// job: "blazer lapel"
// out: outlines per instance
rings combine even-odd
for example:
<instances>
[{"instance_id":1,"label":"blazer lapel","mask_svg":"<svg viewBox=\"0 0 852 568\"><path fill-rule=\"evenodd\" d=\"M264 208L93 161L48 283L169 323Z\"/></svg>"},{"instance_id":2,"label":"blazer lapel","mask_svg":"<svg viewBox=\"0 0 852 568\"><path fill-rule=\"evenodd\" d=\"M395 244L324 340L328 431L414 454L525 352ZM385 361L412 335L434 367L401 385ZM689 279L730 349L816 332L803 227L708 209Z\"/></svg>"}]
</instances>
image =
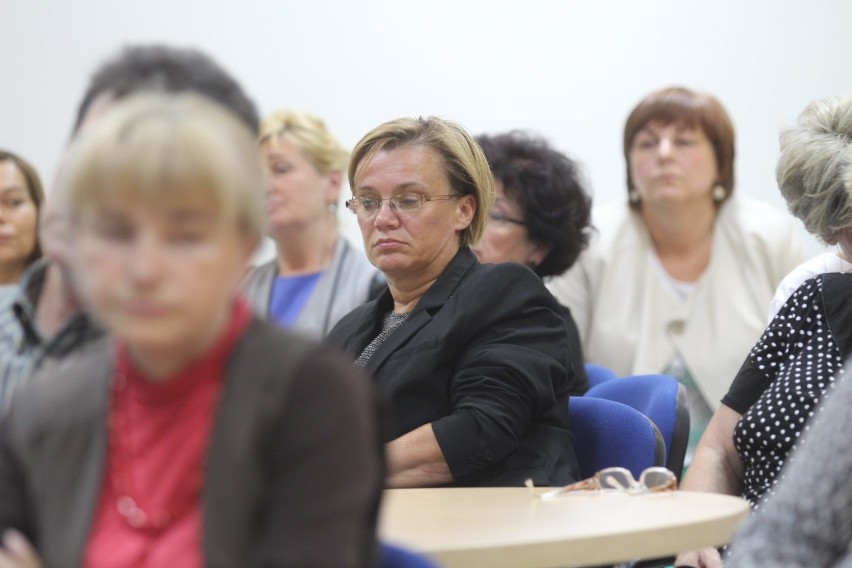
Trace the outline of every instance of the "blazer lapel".
<instances>
[{"instance_id":1,"label":"blazer lapel","mask_svg":"<svg viewBox=\"0 0 852 568\"><path fill-rule=\"evenodd\" d=\"M365 369L372 373L379 369L389 356L405 345L427 324L431 321L434 313L441 309L446 302L452 295L466 274L477 262L474 255L467 247L463 247L456 254L436 281L427 291L415 307L407 321L386 340L373 355L368 362ZM378 317L382 319L387 311L379 310ZM377 305L382 307L385 303L380 300ZM373 339L374 335L364 345ZM380 324L377 329L382 329Z\"/></svg>"}]
</instances>

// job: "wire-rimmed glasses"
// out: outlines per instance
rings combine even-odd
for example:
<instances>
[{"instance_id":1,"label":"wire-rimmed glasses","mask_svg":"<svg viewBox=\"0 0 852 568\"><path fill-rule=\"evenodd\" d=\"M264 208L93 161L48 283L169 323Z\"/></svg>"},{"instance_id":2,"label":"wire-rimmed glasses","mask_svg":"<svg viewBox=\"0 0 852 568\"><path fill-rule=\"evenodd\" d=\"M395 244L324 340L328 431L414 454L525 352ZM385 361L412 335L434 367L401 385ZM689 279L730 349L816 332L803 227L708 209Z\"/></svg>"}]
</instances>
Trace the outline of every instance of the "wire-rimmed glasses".
<instances>
[{"instance_id":1,"label":"wire-rimmed glasses","mask_svg":"<svg viewBox=\"0 0 852 568\"><path fill-rule=\"evenodd\" d=\"M463 197L456 194L444 195L427 195L419 193L407 193L383 199L372 197L354 197L345 203L346 207L352 212L362 218L370 218L377 214L381 206L382 202L387 201L391 210L410 213L416 211L426 203L431 201L446 200Z\"/></svg>"},{"instance_id":2,"label":"wire-rimmed glasses","mask_svg":"<svg viewBox=\"0 0 852 568\"><path fill-rule=\"evenodd\" d=\"M677 479L674 473L664 467L651 467L644 470L637 481L628 469L621 467L610 467L598 471L594 476L563 487L548 491L539 495L540 499L547 500L552 499L562 494L577 491L602 490L607 491L619 491L631 494L650 493L673 491L677 489Z\"/></svg>"}]
</instances>

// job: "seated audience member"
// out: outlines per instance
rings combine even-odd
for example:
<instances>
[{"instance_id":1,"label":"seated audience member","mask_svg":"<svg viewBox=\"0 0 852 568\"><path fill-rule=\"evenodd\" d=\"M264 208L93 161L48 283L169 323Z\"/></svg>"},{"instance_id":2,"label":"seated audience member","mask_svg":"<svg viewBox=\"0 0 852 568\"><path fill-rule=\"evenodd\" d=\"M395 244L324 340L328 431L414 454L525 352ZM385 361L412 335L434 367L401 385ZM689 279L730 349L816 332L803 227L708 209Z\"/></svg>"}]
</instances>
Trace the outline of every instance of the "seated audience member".
<instances>
[{"instance_id":1,"label":"seated audience member","mask_svg":"<svg viewBox=\"0 0 852 568\"><path fill-rule=\"evenodd\" d=\"M382 449L372 408L370 383L344 357L254 318L237 289L264 228L263 181L253 132L217 103L197 95L144 94L116 104L72 142L58 179L58 212L68 224L70 266L79 297L108 336L35 375L19 388L0 426L0 532L13 527L33 543L47 566L127 567L134 566L368 566L375 543L374 531L381 486ZM17 556L19 543L13 538L3 554Z\"/></svg>"},{"instance_id":2,"label":"seated audience member","mask_svg":"<svg viewBox=\"0 0 852 568\"><path fill-rule=\"evenodd\" d=\"M522 485L528 477L539 485L566 484L578 476L566 406L572 369L565 368L569 353L564 321L559 305L532 271L513 263L481 265L469 248L482 235L494 198L492 177L482 150L470 134L458 124L432 117L394 120L374 128L356 145L348 171L354 197L346 205L357 217L368 258L384 275L390 288L377 298L346 315L329 334L328 341L344 346L360 366L371 372L395 419L387 437L388 485L395 487L450 485Z\"/></svg>"},{"instance_id":3,"label":"seated audience member","mask_svg":"<svg viewBox=\"0 0 852 568\"><path fill-rule=\"evenodd\" d=\"M765 327L767 308L780 280L805 258L793 218L767 204L734 195L734 128L724 108L714 96L681 88L666 88L646 96L631 112L624 127L623 149L626 162L627 200L592 212L598 236L565 275L553 279L548 286L560 302L569 307L579 329L587 361L607 366L620 376L663 372L675 376L686 386L691 422L687 464L697 441L740 364Z\"/></svg>"},{"instance_id":4,"label":"seated audience member","mask_svg":"<svg viewBox=\"0 0 852 568\"><path fill-rule=\"evenodd\" d=\"M268 172L267 209L269 231L276 244L276 258L252 271L244 287L245 295L257 313L282 325L319 338L324 337L339 319L359 305L378 295L385 285L381 275L366 259L363 250L357 249L339 234L337 219L337 203L349 154L334 138L320 118L306 113L283 110L268 116L260 126L260 147Z\"/></svg>"},{"instance_id":5,"label":"seated audience member","mask_svg":"<svg viewBox=\"0 0 852 568\"><path fill-rule=\"evenodd\" d=\"M833 392L833 382L852 352L852 273L824 273L803 283L782 307L748 356L696 449L695 458L682 483L682 489L743 495L756 508L772 494L789 453L805 443L800 437L821 402ZM829 244L837 243L847 256L852 252L852 153L852 95L821 100L810 104L801 114L796 125L783 131L780 137L781 151L776 173L779 187L791 212L803 222L807 230ZM719 566L719 556L714 548L680 555L677 565L703 567Z\"/></svg>"},{"instance_id":6,"label":"seated audience member","mask_svg":"<svg viewBox=\"0 0 852 568\"><path fill-rule=\"evenodd\" d=\"M67 280L65 223L57 214L51 198L42 207L40 224L41 244L45 258L35 263L22 277L18 296L14 302L14 319L3 323L3 333L11 334L16 340L17 349L12 354L4 350L0 363L0 374L8 384L17 384L45 362L58 360L99 337L101 333L87 317ZM219 102L231 111L252 131L257 131L258 119L254 105L236 81L214 61L199 51L157 45L128 47L102 65L93 75L77 111L72 138L86 125L91 123L113 103L135 93L149 91L174 93L187 91L197 93Z\"/></svg>"},{"instance_id":7,"label":"seated audience member","mask_svg":"<svg viewBox=\"0 0 852 568\"><path fill-rule=\"evenodd\" d=\"M38 174L30 164L11 152L0 150L0 361L0 409L4 406L10 392L15 386L23 371L28 365L16 356L23 339L23 333L18 323L12 306L18 295L18 282L27 267L40 258L41 254L37 231L39 210L43 201L43 190Z\"/></svg>"},{"instance_id":8,"label":"seated audience member","mask_svg":"<svg viewBox=\"0 0 852 568\"><path fill-rule=\"evenodd\" d=\"M589 242L591 199L583 186L578 166L565 155L551 148L545 140L518 131L505 134L477 137L494 177L495 201L481 239L471 249L481 263L516 262L526 265L542 278L560 274L571 266ZM581 343L576 325L567 307L562 306L568 331L571 365L575 373L568 392L572 395L582 395L588 388Z\"/></svg>"},{"instance_id":9,"label":"seated audience member","mask_svg":"<svg viewBox=\"0 0 852 568\"><path fill-rule=\"evenodd\" d=\"M40 179L35 169L27 162L11 152L0 150L0 238L0 302L4 301L16 287L18 281L26 268L41 256L37 233L38 215L43 199L43 192Z\"/></svg>"},{"instance_id":10,"label":"seated audience member","mask_svg":"<svg viewBox=\"0 0 852 568\"><path fill-rule=\"evenodd\" d=\"M852 412L852 383L847 372L837 382L834 392L814 418L803 438L808 442L792 454L771 499L749 518L734 537L725 564L728 568L748 568L762 566L780 566L792 568L836 567L852 565L852 486Z\"/></svg>"}]
</instances>

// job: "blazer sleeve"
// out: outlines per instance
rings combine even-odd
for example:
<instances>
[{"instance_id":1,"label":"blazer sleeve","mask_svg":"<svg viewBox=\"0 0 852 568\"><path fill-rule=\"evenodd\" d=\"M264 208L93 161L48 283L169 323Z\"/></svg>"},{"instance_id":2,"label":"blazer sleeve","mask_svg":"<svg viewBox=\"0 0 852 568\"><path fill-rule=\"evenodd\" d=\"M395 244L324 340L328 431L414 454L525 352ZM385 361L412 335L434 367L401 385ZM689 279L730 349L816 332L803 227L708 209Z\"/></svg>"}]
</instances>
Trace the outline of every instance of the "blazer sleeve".
<instances>
[{"instance_id":1,"label":"blazer sleeve","mask_svg":"<svg viewBox=\"0 0 852 568\"><path fill-rule=\"evenodd\" d=\"M483 286L472 286L478 293L466 295L456 315L460 322L454 329L465 330L465 338L451 331L445 342L461 344L450 388L452 414L431 422L434 433L453 475L457 479L476 472L518 448L522 437L529 432L532 424L553 409L558 398L567 395L568 372L565 366L568 352L567 335L560 308L535 275L525 269L504 265L502 274L492 274L488 279L489 293L483 293ZM560 405L557 416L567 419L566 409Z\"/></svg>"}]
</instances>

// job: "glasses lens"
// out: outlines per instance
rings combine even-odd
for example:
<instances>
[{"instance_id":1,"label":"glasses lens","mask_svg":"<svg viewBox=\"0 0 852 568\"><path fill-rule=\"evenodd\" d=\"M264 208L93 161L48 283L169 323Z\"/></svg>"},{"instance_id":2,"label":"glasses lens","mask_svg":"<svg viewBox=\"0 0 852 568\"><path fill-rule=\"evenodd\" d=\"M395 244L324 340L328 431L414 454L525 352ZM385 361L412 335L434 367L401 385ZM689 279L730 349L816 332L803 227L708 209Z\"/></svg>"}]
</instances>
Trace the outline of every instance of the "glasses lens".
<instances>
[{"instance_id":1,"label":"glasses lens","mask_svg":"<svg viewBox=\"0 0 852 568\"><path fill-rule=\"evenodd\" d=\"M628 490L632 488L636 483L630 471L624 468L608 468L600 471L597 475L599 485L603 489Z\"/></svg>"},{"instance_id":2,"label":"glasses lens","mask_svg":"<svg viewBox=\"0 0 852 568\"><path fill-rule=\"evenodd\" d=\"M358 198L360 205L360 209L365 213L369 214L374 213L378 209L380 202L379 200L371 198Z\"/></svg>"},{"instance_id":3,"label":"glasses lens","mask_svg":"<svg viewBox=\"0 0 852 568\"><path fill-rule=\"evenodd\" d=\"M654 467L648 469L643 472L640 478L640 483L649 490L664 490L676 488L676 477L670 470L660 467Z\"/></svg>"},{"instance_id":4,"label":"glasses lens","mask_svg":"<svg viewBox=\"0 0 852 568\"><path fill-rule=\"evenodd\" d=\"M415 194L407 194L395 197L393 200L394 205L399 209L403 211L411 211L418 208L421 204L421 199L419 195Z\"/></svg>"}]
</instances>

